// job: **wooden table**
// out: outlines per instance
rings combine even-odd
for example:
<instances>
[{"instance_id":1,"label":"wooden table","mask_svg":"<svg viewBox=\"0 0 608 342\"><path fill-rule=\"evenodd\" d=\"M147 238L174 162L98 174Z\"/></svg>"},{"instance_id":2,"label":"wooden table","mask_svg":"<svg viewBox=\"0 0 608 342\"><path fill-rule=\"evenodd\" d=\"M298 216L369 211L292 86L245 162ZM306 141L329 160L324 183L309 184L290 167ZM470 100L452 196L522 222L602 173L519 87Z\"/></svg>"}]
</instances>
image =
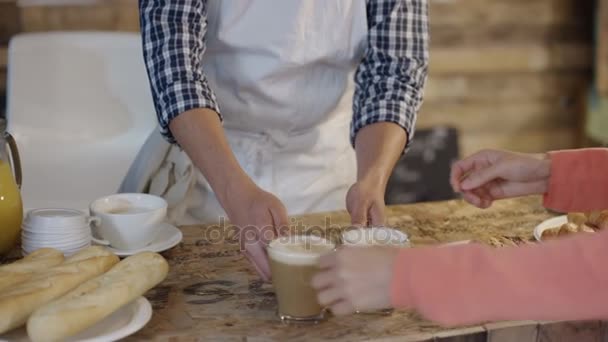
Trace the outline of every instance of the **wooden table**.
<instances>
[{"instance_id":1,"label":"wooden table","mask_svg":"<svg viewBox=\"0 0 608 342\"><path fill-rule=\"evenodd\" d=\"M271 286L260 281L248 263L241 255L238 241L230 227L218 225L181 227L185 237L181 244L163 254L171 264L170 274L165 281L145 295L153 303L154 313L150 324L126 341L283 341L320 340L343 341L486 341L494 342L597 341L608 341L608 324L599 321L581 322L505 322L447 329L427 321L412 311L396 311L391 316L369 315L354 315L346 317L331 317L326 321L317 325L289 325L281 323L276 316L276 300ZM498 247L533 243L532 232L534 226L553 215L542 208L539 197L530 197L521 199L502 201L485 211L475 209L461 201L453 201L388 207L388 224L409 233L413 246L431 245L464 240L473 240ZM349 216L345 211L301 216L293 219L294 229L325 232L334 239L349 222ZM9 262L18 258L16 254L4 261Z\"/></svg>"},{"instance_id":2,"label":"wooden table","mask_svg":"<svg viewBox=\"0 0 608 342\"><path fill-rule=\"evenodd\" d=\"M496 323L453 329L445 329L425 320L414 312L398 311L389 316L371 315L354 315L347 317L331 317L326 321L317 325L290 325L281 323L276 316L276 301L271 285L260 282L245 258L240 254L238 242L231 233L224 233L219 225L183 227L184 239L180 245L164 254L171 264L171 271L166 281L146 295L154 305L154 314L151 323L128 340L206 341L210 340L247 341L319 340L348 341L370 340L379 341L521 341L600 341L604 336L604 324L600 322L561 323L519 322ZM470 239L497 246L514 244L531 243L534 226L553 215L543 209L539 197L497 202L492 209L483 211L475 209L461 201L455 201L398 206L388 208L388 224L409 233L413 246L435 244ZM307 215L293 219L293 223L301 229L326 229L334 236L349 223L349 216L343 212Z\"/></svg>"}]
</instances>

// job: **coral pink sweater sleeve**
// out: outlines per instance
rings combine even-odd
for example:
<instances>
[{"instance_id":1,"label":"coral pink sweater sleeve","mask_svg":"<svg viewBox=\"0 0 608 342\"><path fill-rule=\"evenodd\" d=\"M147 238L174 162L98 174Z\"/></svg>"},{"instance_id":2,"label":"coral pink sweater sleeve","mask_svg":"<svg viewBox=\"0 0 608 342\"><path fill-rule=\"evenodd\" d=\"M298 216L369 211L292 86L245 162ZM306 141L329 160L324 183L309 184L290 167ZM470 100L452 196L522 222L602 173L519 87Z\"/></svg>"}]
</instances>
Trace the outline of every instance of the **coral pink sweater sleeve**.
<instances>
[{"instance_id":1,"label":"coral pink sweater sleeve","mask_svg":"<svg viewBox=\"0 0 608 342\"><path fill-rule=\"evenodd\" d=\"M395 307L416 309L427 318L446 325L458 325L501 320L569 320L608 319L608 272L606 268L608 260L608 228L596 234L582 234L550 242L522 247L494 249L476 244L439 248L435 247L404 249L397 256L391 288L391 299ZM544 199L545 207L560 211L584 211L608 208L608 148L550 152L552 165L548 191Z\"/></svg>"}]
</instances>

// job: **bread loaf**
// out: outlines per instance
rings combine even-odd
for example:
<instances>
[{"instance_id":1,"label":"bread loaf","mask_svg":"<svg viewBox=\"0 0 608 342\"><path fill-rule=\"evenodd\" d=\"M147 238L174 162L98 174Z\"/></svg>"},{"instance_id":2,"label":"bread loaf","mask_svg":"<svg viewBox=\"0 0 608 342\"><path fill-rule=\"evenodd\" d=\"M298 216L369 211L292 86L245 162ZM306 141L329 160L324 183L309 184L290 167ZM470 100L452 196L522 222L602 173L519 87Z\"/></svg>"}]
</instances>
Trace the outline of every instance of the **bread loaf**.
<instances>
[{"instance_id":1,"label":"bread loaf","mask_svg":"<svg viewBox=\"0 0 608 342\"><path fill-rule=\"evenodd\" d=\"M600 229L604 229L608 228L608 210L602 210L596 220L596 226Z\"/></svg>"},{"instance_id":2,"label":"bread loaf","mask_svg":"<svg viewBox=\"0 0 608 342\"><path fill-rule=\"evenodd\" d=\"M561 227L552 227L554 228L549 228L544 230L541 234L541 238L544 239L550 239L559 236Z\"/></svg>"},{"instance_id":3,"label":"bread loaf","mask_svg":"<svg viewBox=\"0 0 608 342\"><path fill-rule=\"evenodd\" d=\"M0 294L10 287L14 285L27 280L33 276L37 272L44 271L51 267L61 264L64 260L64 256L62 252L51 248L43 248L35 251L25 257L24 258L7 265L0 266Z\"/></svg>"},{"instance_id":4,"label":"bread loaf","mask_svg":"<svg viewBox=\"0 0 608 342\"><path fill-rule=\"evenodd\" d=\"M106 273L82 284L62 297L45 305L33 313L27 323L27 329L30 339L35 342L42 341L61 341L86 329L107 317L120 308L141 296L150 289L163 281L168 272L168 264L162 256L156 253L148 252L142 252L123 260Z\"/></svg>"},{"instance_id":5,"label":"bread loaf","mask_svg":"<svg viewBox=\"0 0 608 342\"><path fill-rule=\"evenodd\" d=\"M105 247L99 246L92 246L81 250L80 251L65 259L63 265L75 263L88 259L96 257L100 257L115 256L114 254L108 251Z\"/></svg>"},{"instance_id":6,"label":"bread loaf","mask_svg":"<svg viewBox=\"0 0 608 342\"><path fill-rule=\"evenodd\" d=\"M579 232L593 233L596 231L593 228L586 224L583 224L579 226Z\"/></svg>"},{"instance_id":7,"label":"bread loaf","mask_svg":"<svg viewBox=\"0 0 608 342\"><path fill-rule=\"evenodd\" d=\"M568 213L567 216L568 222L572 223L578 226L579 226L587 222L587 215L584 213L576 212L572 212L574 213Z\"/></svg>"},{"instance_id":8,"label":"bread loaf","mask_svg":"<svg viewBox=\"0 0 608 342\"><path fill-rule=\"evenodd\" d=\"M567 224L563 224L560 228L559 233L560 236L565 235L567 235L578 232L578 227L576 224L572 223L565 223Z\"/></svg>"},{"instance_id":9,"label":"bread loaf","mask_svg":"<svg viewBox=\"0 0 608 342\"><path fill-rule=\"evenodd\" d=\"M34 311L43 305L61 296L85 281L104 273L119 261L118 257L100 247L90 247L74 255L61 264L42 272L37 273L26 281L21 283L17 286L0 293L0 334L23 325Z\"/></svg>"}]
</instances>

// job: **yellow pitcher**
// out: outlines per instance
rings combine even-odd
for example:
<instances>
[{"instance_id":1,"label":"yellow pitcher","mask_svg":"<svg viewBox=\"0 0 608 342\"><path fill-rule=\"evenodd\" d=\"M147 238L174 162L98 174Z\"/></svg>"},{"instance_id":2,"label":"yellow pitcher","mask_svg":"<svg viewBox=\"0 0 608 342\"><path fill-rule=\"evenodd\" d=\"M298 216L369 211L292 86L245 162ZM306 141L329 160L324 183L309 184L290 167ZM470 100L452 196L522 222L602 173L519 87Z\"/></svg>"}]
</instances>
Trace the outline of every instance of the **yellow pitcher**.
<instances>
[{"instance_id":1,"label":"yellow pitcher","mask_svg":"<svg viewBox=\"0 0 608 342\"><path fill-rule=\"evenodd\" d=\"M2 123L0 120L0 256L6 255L15 247L19 240L23 215L23 207L20 193L21 181L21 165L16 143L13 137L1 127Z\"/></svg>"}]
</instances>

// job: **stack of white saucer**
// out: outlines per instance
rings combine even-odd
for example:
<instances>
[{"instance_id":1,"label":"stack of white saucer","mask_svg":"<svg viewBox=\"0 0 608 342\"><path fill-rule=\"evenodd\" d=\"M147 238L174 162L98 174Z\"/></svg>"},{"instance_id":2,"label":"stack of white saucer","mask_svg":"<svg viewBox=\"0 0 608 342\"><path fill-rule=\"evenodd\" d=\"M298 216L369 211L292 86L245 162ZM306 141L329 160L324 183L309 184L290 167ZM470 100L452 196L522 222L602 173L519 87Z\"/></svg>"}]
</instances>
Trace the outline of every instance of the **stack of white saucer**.
<instances>
[{"instance_id":1,"label":"stack of white saucer","mask_svg":"<svg viewBox=\"0 0 608 342\"><path fill-rule=\"evenodd\" d=\"M38 209L28 212L22 226L22 251L24 256L40 248L53 248L61 251L67 256L71 255L91 245L91 232L89 218L81 211L69 209Z\"/></svg>"}]
</instances>

